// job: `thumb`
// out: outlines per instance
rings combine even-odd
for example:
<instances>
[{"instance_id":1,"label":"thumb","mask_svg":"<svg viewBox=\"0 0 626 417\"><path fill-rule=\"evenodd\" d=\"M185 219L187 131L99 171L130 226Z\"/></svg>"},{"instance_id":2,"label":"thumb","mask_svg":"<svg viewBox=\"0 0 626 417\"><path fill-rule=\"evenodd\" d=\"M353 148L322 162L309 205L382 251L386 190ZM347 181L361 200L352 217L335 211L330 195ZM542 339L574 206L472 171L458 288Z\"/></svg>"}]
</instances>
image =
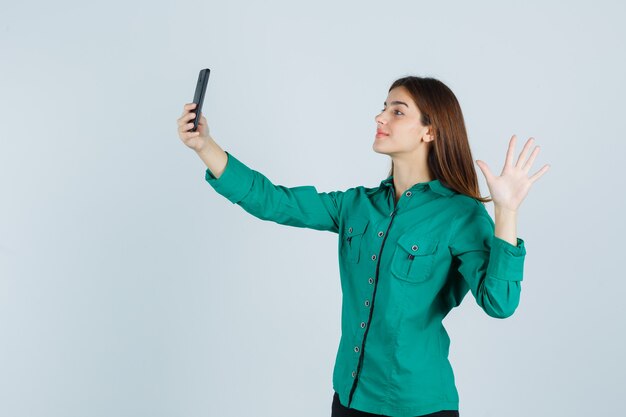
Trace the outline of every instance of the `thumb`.
<instances>
[{"instance_id":1,"label":"thumb","mask_svg":"<svg viewBox=\"0 0 626 417\"><path fill-rule=\"evenodd\" d=\"M492 177L491 171L490 170L488 166L484 161L480 160L476 160L476 163L485 177L488 181L491 181Z\"/></svg>"}]
</instances>

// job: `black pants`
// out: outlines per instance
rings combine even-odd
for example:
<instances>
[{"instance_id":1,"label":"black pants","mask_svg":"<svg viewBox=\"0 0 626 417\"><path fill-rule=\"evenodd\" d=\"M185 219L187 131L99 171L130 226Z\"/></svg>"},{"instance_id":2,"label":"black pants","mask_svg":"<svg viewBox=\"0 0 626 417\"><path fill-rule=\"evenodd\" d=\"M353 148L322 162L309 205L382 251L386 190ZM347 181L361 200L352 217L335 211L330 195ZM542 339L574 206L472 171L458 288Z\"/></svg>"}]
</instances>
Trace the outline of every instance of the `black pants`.
<instances>
[{"instance_id":1,"label":"black pants","mask_svg":"<svg viewBox=\"0 0 626 417\"><path fill-rule=\"evenodd\" d=\"M331 417L386 417L381 415L361 411L345 407L340 403L338 393L337 395L336 391L333 397L332 408L332 412ZM459 410L443 410L432 413L415 417L459 417Z\"/></svg>"}]
</instances>

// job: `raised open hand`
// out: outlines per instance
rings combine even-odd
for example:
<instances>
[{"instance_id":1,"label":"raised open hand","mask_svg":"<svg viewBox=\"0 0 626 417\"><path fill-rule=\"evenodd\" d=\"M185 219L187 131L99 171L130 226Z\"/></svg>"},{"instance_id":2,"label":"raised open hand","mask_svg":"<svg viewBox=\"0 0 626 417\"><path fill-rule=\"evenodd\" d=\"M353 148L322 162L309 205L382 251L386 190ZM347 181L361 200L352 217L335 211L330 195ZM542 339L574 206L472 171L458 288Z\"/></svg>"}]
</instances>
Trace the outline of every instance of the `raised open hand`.
<instances>
[{"instance_id":1,"label":"raised open hand","mask_svg":"<svg viewBox=\"0 0 626 417\"><path fill-rule=\"evenodd\" d=\"M475 160L486 179L490 193L494 206L511 211L517 211L521 203L526 196L532 184L542 176L551 167L548 163L530 177L528 177L528 173L535 159L539 152L540 147L536 146L527 161L527 153L535 139L531 137L526 143L516 163L513 161L517 136L513 135L510 141L504 166L500 176L493 175L487 164L481 160Z\"/></svg>"}]
</instances>

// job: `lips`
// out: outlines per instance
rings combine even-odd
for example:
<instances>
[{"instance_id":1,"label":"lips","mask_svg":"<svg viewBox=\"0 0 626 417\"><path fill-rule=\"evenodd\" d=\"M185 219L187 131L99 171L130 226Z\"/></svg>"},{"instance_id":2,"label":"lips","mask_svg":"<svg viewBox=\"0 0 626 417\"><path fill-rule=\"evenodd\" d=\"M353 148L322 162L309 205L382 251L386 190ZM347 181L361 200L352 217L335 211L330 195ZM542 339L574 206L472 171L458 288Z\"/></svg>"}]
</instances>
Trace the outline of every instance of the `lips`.
<instances>
[{"instance_id":1,"label":"lips","mask_svg":"<svg viewBox=\"0 0 626 417\"><path fill-rule=\"evenodd\" d=\"M377 130L376 136L388 136L389 134L379 130Z\"/></svg>"}]
</instances>

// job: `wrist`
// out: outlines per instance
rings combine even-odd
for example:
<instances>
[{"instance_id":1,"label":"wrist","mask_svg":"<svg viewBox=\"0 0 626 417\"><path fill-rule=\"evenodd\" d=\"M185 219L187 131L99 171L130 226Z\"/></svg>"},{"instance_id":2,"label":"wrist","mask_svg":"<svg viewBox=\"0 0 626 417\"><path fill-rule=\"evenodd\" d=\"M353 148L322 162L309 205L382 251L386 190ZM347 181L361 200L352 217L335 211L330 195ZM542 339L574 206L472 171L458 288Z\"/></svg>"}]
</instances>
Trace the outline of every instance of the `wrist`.
<instances>
[{"instance_id":1,"label":"wrist","mask_svg":"<svg viewBox=\"0 0 626 417\"><path fill-rule=\"evenodd\" d=\"M494 205L494 212L497 214L505 215L510 216L517 216L517 209L512 209L505 207L504 207L498 205Z\"/></svg>"},{"instance_id":2,"label":"wrist","mask_svg":"<svg viewBox=\"0 0 626 417\"><path fill-rule=\"evenodd\" d=\"M202 147L202 148L195 150L195 151L199 157L203 159L211 154L215 153L213 148L214 148L216 144L213 140L208 140Z\"/></svg>"},{"instance_id":3,"label":"wrist","mask_svg":"<svg viewBox=\"0 0 626 417\"><path fill-rule=\"evenodd\" d=\"M517 211L505 207L495 206L495 236L515 246L517 242L516 235Z\"/></svg>"}]
</instances>

